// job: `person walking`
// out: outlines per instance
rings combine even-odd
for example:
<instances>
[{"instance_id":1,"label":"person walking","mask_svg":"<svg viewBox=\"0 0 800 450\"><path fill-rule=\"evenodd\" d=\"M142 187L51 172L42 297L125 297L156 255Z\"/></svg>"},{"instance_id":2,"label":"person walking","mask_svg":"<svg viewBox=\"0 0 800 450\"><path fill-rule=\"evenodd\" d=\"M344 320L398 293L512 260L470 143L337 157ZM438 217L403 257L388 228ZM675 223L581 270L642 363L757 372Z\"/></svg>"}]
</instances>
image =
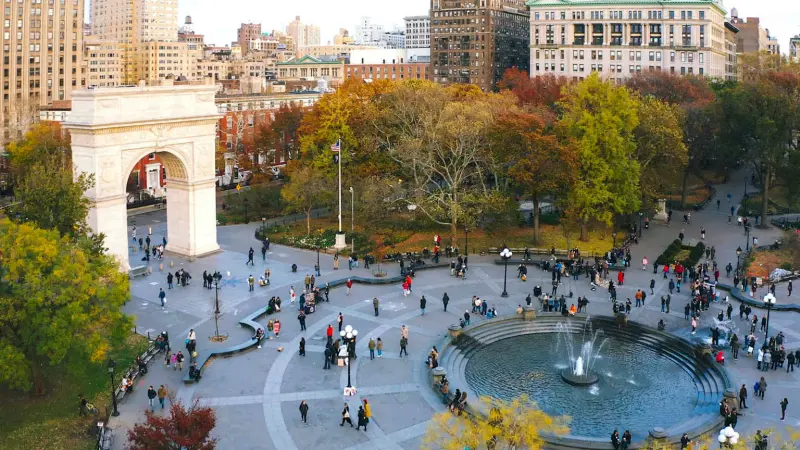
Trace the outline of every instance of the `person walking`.
<instances>
[{"instance_id":1,"label":"person walking","mask_svg":"<svg viewBox=\"0 0 800 450\"><path fill-rule=\"evenodd\" d=\"M343 327L343 316L341 312L339 312L337 319L338 327L338 331L341 332Z\"/></svg>"},{"instance_id":2,"label":"person walking","mask_svg":"<svg viewBox=\"0 0 800 450\"><path fill-rule=\"evenodd\" d=\"M304 337L301 337L301 339L299 343L299 355L301 356L305 356L305 348L306 342Z\"/></svg>"},{"instance_id":3,"label":"person walking","mask_svg":"<svg viewBox=\"0 0 800 450\"><path fill-rule=\"evenodd\" d=\"M306 425L307 423L307 419L309 407L307 402L304 400L302 400L299 409L301 415L301 419Z\"/></svg>"},{"instance_id":4,"label":"person walking","mask_svg":"<svg viewBox=\"0 0 800 450\"><path fill-rule=\"evenodd\" d=\"M427 302L425 296L423 295L420 300L420 305L421 313L424 317L426 305Z\"/></svg>"},{"instance_id":5,"label":"person walking","mask_svg":"<svg viewBox=\"0 0 800 450\"><path fill-rule=\"evenodd\" d=\"M250 265L254 266L254 251L252 247L251 246L248 252L248 260L246 263L246 265L250 264Z\"/></svg>"},{"instance_id":6,"label":"person walking","mask_svg":"<svg viewBox=\"0 0 800 450\"><path fill-rule=\"evenodd\" d=\"M331 367L332 350L330 346L326 346L324 353L325 359L324 365L323 369L330 369Z\"/></svg>"},{"instance_id":7,"label":"person walking","mask_svg":"<svg viewBox=\"0 0 800 450\"><path fill-rule=\"evenodd\" d=\"M165 307L166 299L166 294L163 290L163 288L160 288L159 291L158 297L160 301L162 309Z\"/></svg>"},{"instance_id":8,"label":"person walking","mask_svg":"<svg viewBox=\"0 0 800 450\"><path fill-rule=\"evenodd\" d=\"M399 357L403 357L402 356L404 352L408 358L407 346L408 342L408 341L406 337L401 337L400 342L400 353Z\"/></svg>"},{"instance_id":9,"label":"person walking","mask_svg":"<svg viewBox=\"0 0 800 450\"><path fill-rule=\"evenodd\" d=\"M353 284L352 280L348 278L346 283L347 289L347 295L349 296L351 293L352 288Z\"/></svg>"},{"instance_id":10,"label":"person walking","mask_svg":"<svg viewBox=\"0 0 800 450\"><path fill-rule=\"evenodd\" d=\"M368 343L368 347L370 354L370 360L374 360L375 356L375 352L376 344L375 340L371 337Z\"/></svg>"},{"instance_id":11,"label":"person walking","mask_svg":"<svg viewBox=\"0 0 800 450\"><path fill-rule=\"evenodd\" d=\"M379 300L376 296L373 300L374 314L376 317L379 316Z\"/></svg>"},{"instance_id":12,"label":"person walking","mask_svg":"<svg viewBox=\"0 0 800 450\"><path fill-rule=\"evenodd\" d=\"M767 385L767 383L764 377L762 376L758 382L759 386L759 396L763 401Z\"/></svg>"},{"instance_id":13,"label":"person walking","mask_svg":"<svg viewBox=\"0 0 800 450\"><path fill-rule=\"evenodd\" d=\"M281 325L280 320L276 319L274 325L273 324L273 329L275 336L275 338L278 338L280 333Z\"/></svg>"},{"instance_id":14,"label":"person walking","mask_svg":"<svg viewBox=\"0 0 800 450\"><path fill-rule=\"evenodd\" d=\"M367 427L367 421L366 414L364 410L363 406L359 406L359 409L357 415L357 423L356 430L358 431L362 426L364 427L364 431L366 431Z\"/></svg>"},{"instance_id":15,"label":"person walking","mask_svg":"<svg viewBox=\"0 0 800 450\"><path fill-rule=\"evenodd\" d=\"M450 300L448 294L445 292L443 296L442 301L445 313L447 310L447 306Z\"/></svg>"},{"instance_id":16,"label":"person walking","mask_svg":"<svg viewBox=\"0 0 800 450\"><path fill-rule=\"evenodd\" d=\"M340 424L340 426L344 426L345 422L349 423L351 427L353 427L353 423L350 416L350 411L349 406L345 401L344 406L344 407L341 413L342 420Z\"/></svg>"},{"instance_id":17,"label":"person walking","mask_svg":"<svg viewBox=\"0 0 800 450\"><path fill-rule=\"evenodd\" d=\"M151 412L155 412L154 411L155 400L157 396L157 392L156 391L152 385L150 385L147 392L148 401Z\"/></svg>"},{"instance_id":18,"label":"person walking","mask_svg":"<svg viewBox=\"0 0 800 450\"><path fill-rule=\"evenodd\" d=\"M172 289L173 287L174 275L170 272L169 271L167 277L168 289Z\"/></svg>"},{"instance_id":19,"label":"person walking","mask_svg":"<svg viewBox=\"0 0 800 450\"><path fill-rule=\"evenodd\" d=\"M251 273L248 278L249 292L253 292L254 290L255 279Z\"/></svg>"},{"instance_id":20,"label":"person walking","mask_svg":"<svg viewBox=\"0 0 800 450\"><path fill-rule=\"evenodd\" d=\"M650 281L650 287L651 295L654 295L655 281L656 280L652 279Z\"/></svg>"},{"instance_id":21,"label":"person walking","mask_svg":"<svg viewBox=\"0 0 800 450\"><path fill-rule=\"evenodd\" d=\"M290 292L289 290L290 298L290 303L292 304L295 302L296 298L296 293L293 286L290 286Z\"/></svg>"},{"instance_id":22,"label":"person walking","mask_svg":"<svg viewBox=\"0 0 800 450\"><path fill-rule=\"evenodd\" d=\"M785 420L785 415L788 404L788 400L789 399L785 398L780 402L781 410L781 415L782 413L781 419L782 421Z\"/></svg>"},{"instance_id":23,"label":"person walking","mask_svg":"<svg viewBox=\"0 0 800 450\"><path fill-rule=\"evenodd\" d=\"M796 358L794 353L789 351L786 357L787 367L787 373L791 371L793 372L794 370L794 366L796 362Z\"/></svg>"},{"instance_id":24,"label":"person walking","mask_svg":"<svg viewBox=\"0 0 800 450\"><path fill-rule=\"evenodd\" d=\"M301 309L298 314L298 320L300 324L300 330L305 332L306 328L306 317L305 312Z\"/></svg>"},{"instance_id":25,"label":"person walking","mask_svg":"<svg viewBox=\"0 0 800 450\"><path fill-rule=\"evenodd\" d=\"M376 346L378 358L380 358L382 357L383 347L383 342L381 338L379 336L377 339Z\"/></svg>"},{"instance_id":26,"label":"person walking","mask_svg":"<svg viewBox=\"0 0 800 450\"><path fill-rule=\"evenodd\" d=\"M160 385L160 386L157 392L158 398L161 408L161 410L164 410L165 404L165 399L167 395L167 391L164 385Z\"/></svg>"},{"instance_id":27,"label":"person walking","mask_svg":"<svg viewBox=\"0 0 800 450\"><path fill-rule=\"evenodd\" d=\"M372 415L371 411L371 407L366 398L365 397L362 401L366 419L366 420L368 424L371 419Z\"/></svg>"},{"instance_id":28,"label":"person walking","mask_svg":"<svg viewBox=\"0 0 800 450\"><path fill-rule=\"evenodd\" d=\"M739 391L739 408L742 409L747 409L746 401L748 395L746 387L745 383L744 385L743 383Z\"/></svg>"},{"instance_id":29,"label":"person walking","mask_svg":"<svg viewBox=\"0 0 800 450\"><path fill-rule=\"evenodd\" d=\"M642 263L643 267L642 270L646 270L648 262L647 257L645 257L642 259Z\"/></svg>"}]
</instances>

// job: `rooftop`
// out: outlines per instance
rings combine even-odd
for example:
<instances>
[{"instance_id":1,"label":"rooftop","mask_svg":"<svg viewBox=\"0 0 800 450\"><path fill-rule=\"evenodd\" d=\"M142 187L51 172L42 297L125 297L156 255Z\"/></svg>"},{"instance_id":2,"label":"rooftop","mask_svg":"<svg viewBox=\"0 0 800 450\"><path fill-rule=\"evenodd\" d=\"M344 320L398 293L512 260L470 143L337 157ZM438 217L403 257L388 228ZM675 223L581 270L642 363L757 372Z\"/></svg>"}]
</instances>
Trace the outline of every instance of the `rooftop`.
<instances>
[{"instance_id":1,"label":"rooftop","mask_svg":"<svg viewBox=\"0 0 800 450\"><path fill-rule=\"evenodd\" d=\"M669 7L672 5L713 5L724 11L721 0L528 0L526 4L531 7L559 7L574 6L600 6L623 5L631 5L652 6Z\"/></svg>"}]
</instances>

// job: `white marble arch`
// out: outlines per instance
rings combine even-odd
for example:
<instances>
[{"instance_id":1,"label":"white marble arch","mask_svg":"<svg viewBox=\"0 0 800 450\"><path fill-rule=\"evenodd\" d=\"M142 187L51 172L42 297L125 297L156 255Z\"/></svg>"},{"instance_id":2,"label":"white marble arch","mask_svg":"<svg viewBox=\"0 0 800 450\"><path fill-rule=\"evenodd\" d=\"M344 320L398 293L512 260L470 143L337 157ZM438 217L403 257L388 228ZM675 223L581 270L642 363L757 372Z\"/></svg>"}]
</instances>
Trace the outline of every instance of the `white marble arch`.
<instances>
[{"instance_id":1,"label":"white marble arch","mask_svg":"<svg viewBox=\"0 0 800 450\"><path fill-rule=\"evenodd\" d=\"M88 218L89 225L96 232L106 234L105 243L111 253L119 259L121 270L129 270L128 249L132 242L127 232L126 182L135 164L149 153L158 153L166 169L167 181L167 195L168 251L192 258L218 251L216 227L215 170L216 125L219 115L214 100L216 89L214 85L142 86L73 91L72 110L64 126L71 134L72 154L76 172L95 174L95 186L85 193L92 203Z\"/></svg>"}]
</instances>

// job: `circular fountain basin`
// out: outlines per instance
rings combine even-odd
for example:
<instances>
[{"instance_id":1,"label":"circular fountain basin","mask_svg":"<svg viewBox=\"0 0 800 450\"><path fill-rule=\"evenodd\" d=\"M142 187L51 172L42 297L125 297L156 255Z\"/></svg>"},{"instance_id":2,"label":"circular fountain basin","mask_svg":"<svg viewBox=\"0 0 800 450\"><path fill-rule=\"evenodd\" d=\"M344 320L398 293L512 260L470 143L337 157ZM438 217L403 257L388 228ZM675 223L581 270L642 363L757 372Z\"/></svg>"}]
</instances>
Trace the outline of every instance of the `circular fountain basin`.
<instances>
[{"instance_id":1,"label":"circular fountain basin","mask_svg":"<svg viewBox=\"0 0 800 450\"><path fill-rule=\"evenodd\" d=\"M576 375L569 369L563 369L560 373L563 380L567 383L574 386L587 386L595 384L599 381L599 377L596 373L592 372L586 374L580 375Z\"/></svg>"},{"instance_id":2,"label":"circular fountain basin","mask_svg":"<svg viewBox=\"0 0 800 450\"><path fill-rule=\"evenodd\" d=\"M724 371L711 360L696 353L693 345L670 335L633 324L620 330L611 318L592 318L594 329L602 329L604 333L595 344L600 353L583 370L587 372L580 376L575 375L575 361L571 359L556 328L561 319L516 324L512 322L494 324L497 338L492 337L493 331L486 328L478 331L459 348L466 362L459 364L464 381L476 395L512 400L524 394L537 403L538 407L550 415L566 415L571 418L569 439L571 448L586 448L580 442L605 440L613 429L631 430L635 440L644 439L652 428L660 427L669 431L670 436L679 436L686 430L692 437L701 434L718 419L718 403L729 383ZM586 335L581 324L574 321L568 326L574 341L573 355L579 355ZM564 448L566 441L559 437L555 442ZM699 434L692 434L694 430L703 428Z\"/></svg>"}]
</instances>

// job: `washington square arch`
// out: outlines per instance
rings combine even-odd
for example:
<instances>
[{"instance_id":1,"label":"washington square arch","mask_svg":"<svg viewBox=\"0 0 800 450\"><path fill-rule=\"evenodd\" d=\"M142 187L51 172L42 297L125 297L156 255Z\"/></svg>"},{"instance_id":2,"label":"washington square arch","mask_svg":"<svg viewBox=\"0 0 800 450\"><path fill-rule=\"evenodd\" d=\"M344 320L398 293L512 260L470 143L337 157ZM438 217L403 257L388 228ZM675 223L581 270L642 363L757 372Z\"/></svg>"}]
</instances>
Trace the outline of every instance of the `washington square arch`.
<instances>
[{"instance_id":1,"label":"washington square arch","mask_svg":"<svg viewBox=\"0 0 800 450\"><path fill-rule=\"evenodd\" d=\"M192 258L218 251L215 204L215 127L219 117L214 100L216 89L213 85L176 85L127 87L74 91L71 116L64 124L71 134L72 157L76 173L95 174L95 186L86 192L91 204L87 222L95 233L105 233L105 244L109 251L119 259L122 271L130 268L128 248L131 238L127 235L126 182L135 164L150 152L159 154L165 169L168 188L167 235L167 251Z\"/></svg>"}]
</instances>

